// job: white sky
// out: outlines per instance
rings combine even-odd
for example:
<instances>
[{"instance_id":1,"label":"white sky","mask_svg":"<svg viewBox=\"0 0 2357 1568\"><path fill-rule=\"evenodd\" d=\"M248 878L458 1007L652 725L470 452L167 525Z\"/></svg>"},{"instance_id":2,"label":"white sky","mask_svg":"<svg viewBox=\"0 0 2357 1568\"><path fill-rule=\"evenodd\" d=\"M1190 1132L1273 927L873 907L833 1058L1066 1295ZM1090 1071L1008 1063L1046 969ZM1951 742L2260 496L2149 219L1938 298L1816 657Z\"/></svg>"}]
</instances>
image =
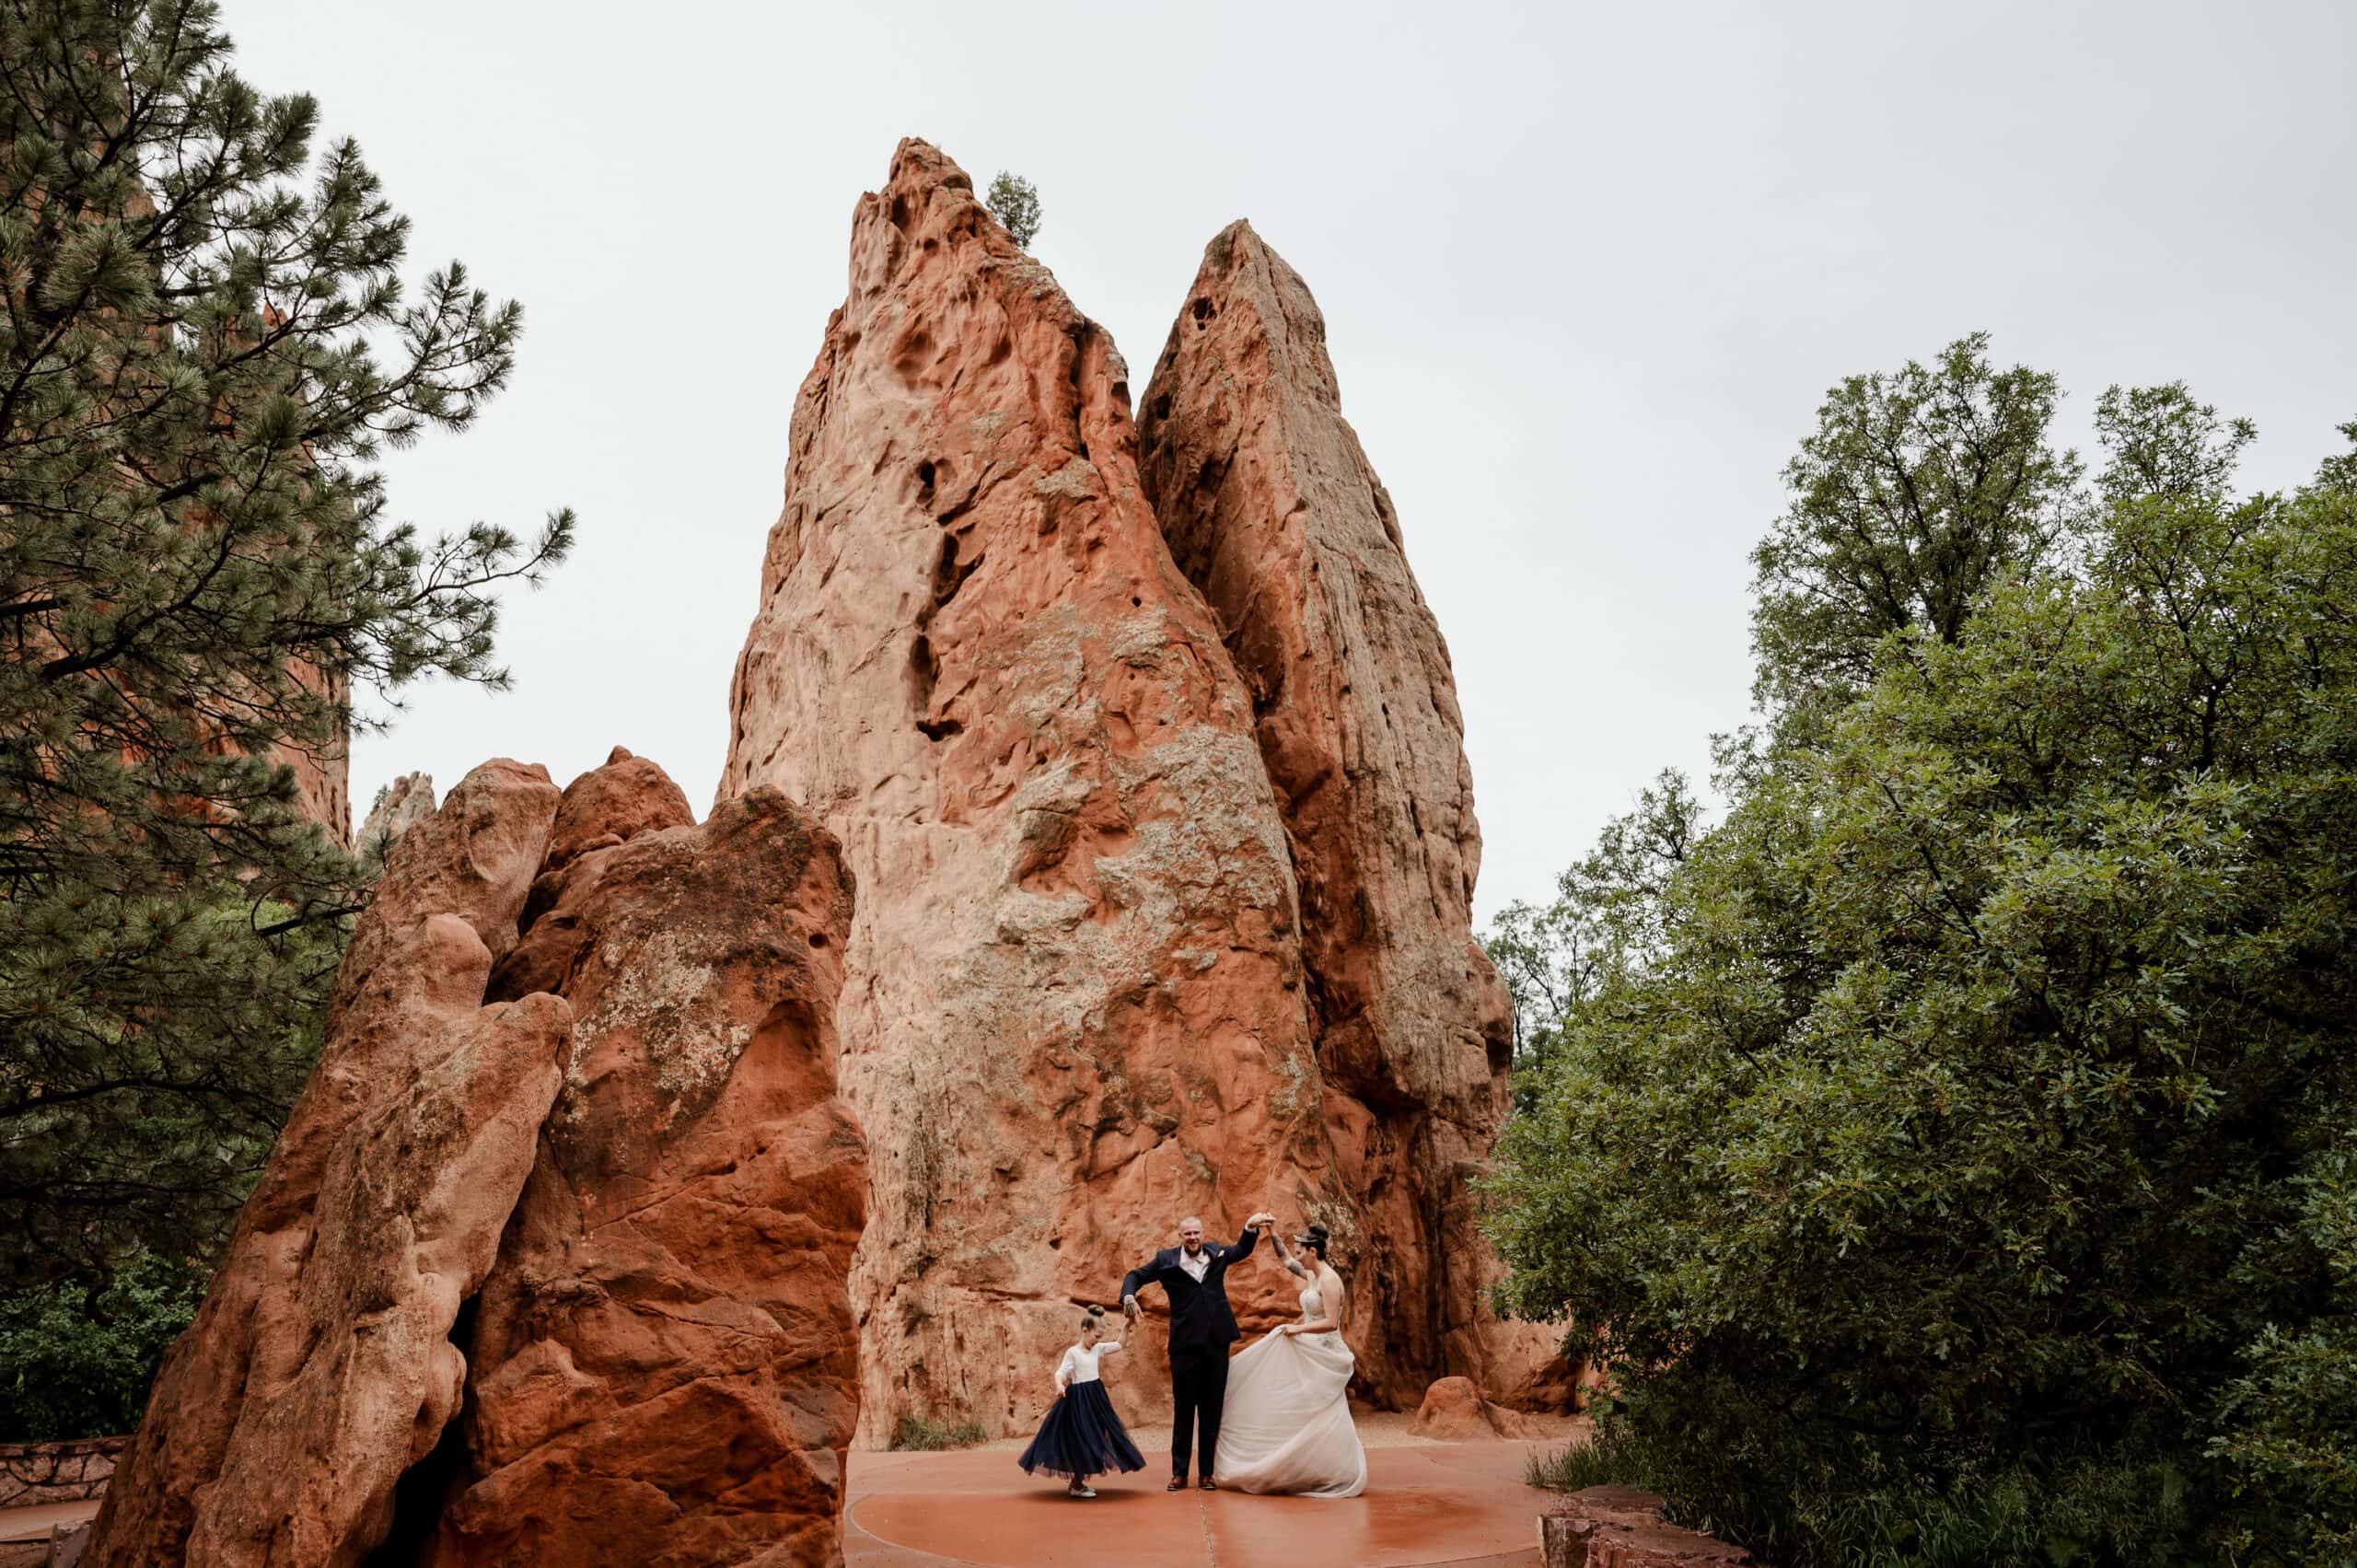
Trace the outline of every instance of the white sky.
<instances>
[{"instance_id":1,"label":"white sky","mask_svg":"<svg viewBox=\"0 0 2357 1568\"><path fill-rule=\"evenodd\" d=\"M2247 477L2277 487L2303 479L2357 407L2357 120L2347 97L2357 5L1397 6L649 5L225 0L242 72L262 90L317 93L330 134L353 134L414 228L418 270L454 255L528 311L516 382L472 432L393 457L394 511L432 529L490 517L528 532L554 505L579 510L580 549L543 592L512 599L501 644L516 686L501 698L440 684L413 688L393 733L355 749L355 811L395 772L424 768L443 789L487 755L543 761L562 784L621 743L663 763L702 808L724 760L729 670L754 608L764 537L779 508L791 402L843 290L850 214L905 134L935 141L983 184L1003 167L1037 181L1047 216L1035 253L1123 348L1140 391L1211 235L1243 215L1306 277L1325 310L1347 412L1399 506L1411 559L1452 647L1487 847L1479 915L1550 884L1660 766L1707 769L1707 737L1747 716L1747 551L1781 507L1780 474L1828 384L1990 329L2000 357L2061 372L2077 442L2106 384L2177 379L2262 429Z\"/></svg>"}]
</instances>

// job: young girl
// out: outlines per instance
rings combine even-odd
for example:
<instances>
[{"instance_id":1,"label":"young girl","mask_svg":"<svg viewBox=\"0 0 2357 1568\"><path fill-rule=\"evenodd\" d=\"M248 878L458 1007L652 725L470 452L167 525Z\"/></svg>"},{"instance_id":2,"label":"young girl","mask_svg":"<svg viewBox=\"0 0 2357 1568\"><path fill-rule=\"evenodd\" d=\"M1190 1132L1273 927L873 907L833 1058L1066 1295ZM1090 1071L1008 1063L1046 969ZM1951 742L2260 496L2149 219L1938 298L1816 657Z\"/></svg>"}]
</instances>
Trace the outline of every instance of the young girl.
<instances>
[{"instance_id":1,"label":"young girl","mask_svg":"<svg viewBox=\"0 0 2357 1568\"><path fill-rule=\"evenodd\" d=\"M1086 1483L1087 1476L1113 1469L1134 1471L1145 1464L1120 1421L1099 1378L1098 1358L1121 1348L1118 1342L1103 1341L1105 1312L1092 1305L1082 1318L1079 1342L1067 1349L1054 1375L1058 1396L1035 1437L1018 1461L1023 1469L1069 1477L1068 1496L1091 1499L1097 1495Z\"/></svg>"}]
</instances>

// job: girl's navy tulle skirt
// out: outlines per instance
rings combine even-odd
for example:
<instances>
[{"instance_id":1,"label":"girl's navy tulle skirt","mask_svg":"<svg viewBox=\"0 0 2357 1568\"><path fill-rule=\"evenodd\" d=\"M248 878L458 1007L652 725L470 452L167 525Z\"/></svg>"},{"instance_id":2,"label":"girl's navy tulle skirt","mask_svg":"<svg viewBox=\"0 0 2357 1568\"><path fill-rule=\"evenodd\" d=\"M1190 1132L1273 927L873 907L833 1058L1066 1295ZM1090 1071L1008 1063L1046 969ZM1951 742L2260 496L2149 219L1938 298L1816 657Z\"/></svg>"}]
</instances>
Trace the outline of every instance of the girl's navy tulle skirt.
<instances>
[{"instance_id":1,"label":"girl's navy tulle skirt","mask_svg":"<svg viewBox=\"0 0 2357 1568\"><path fill-rule=\"evenodd\" d=\"M1144 1458L1127 1434L1100 1380L1072 1383L1051 1407L1036 1435L1018 1461L1025 1472L1038 1472L1080 1480L1097 1473L1139 1470L1144 1467Z\"/></svg>"}]
</instances>

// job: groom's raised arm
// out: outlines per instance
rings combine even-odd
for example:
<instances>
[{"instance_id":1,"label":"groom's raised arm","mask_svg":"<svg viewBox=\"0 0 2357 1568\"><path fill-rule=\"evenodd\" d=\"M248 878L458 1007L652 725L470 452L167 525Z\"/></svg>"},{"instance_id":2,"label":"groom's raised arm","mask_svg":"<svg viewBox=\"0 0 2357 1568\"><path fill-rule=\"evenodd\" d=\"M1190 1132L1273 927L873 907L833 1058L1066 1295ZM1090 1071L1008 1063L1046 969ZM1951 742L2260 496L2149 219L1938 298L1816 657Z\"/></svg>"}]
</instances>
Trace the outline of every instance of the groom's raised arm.
<instances>
[{"instance_id":1,"label":"groom's raised arm","mask_svg":"<svg viewBox=\"0 0 2357 1568\"><path fill-rule=\"evenodd\" d=\"M1248 1224L1232 1250L1235 1257L1239 1259L1252 1251L1259 1238L1259 1229Z\"/></svg>"},{"instance_id":2,"label":"groom's raised arm","mask_svg":"<svg viewBox=\"0 0 2357 1568\"><path fill-rule=\"evenodd\" d=\"M1123 1276L1119 1295L1124 1302L1135 1296L1138 1290L1147 1283L1158 1282L1159 1277L1155 1260L1150 1258L1146 1263L1132 1270Z\"/></svg>"}]
</instances>

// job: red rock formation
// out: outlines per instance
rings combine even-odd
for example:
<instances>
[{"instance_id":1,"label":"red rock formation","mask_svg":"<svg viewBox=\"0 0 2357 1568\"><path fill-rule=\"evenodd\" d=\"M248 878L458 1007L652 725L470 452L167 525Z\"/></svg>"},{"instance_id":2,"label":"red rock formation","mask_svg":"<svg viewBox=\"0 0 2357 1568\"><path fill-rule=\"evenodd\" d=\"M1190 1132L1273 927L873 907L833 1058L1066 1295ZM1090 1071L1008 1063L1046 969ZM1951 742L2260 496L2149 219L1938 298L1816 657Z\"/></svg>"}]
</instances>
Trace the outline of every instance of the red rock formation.
<instances>
[{"instance_id":1,"label":"red rock formation","mask_svg":"<svg viewBox=\"0 0 2357 1568\"><path fill-rule=\"evenodd\" d=\"M273 758L293 770L298 811L305 819L319 824L336 843L348 847L354 845L349 794L350 756L348 726L327 743L314 749L284 744L274 749ZM296 679L302 685L342 703L347 695L346 683L339 678L323 677L313 666L298 660L291 666Z\"/></svg>"},{"instance_id":2,"label":"red rock formation","mask_svg":"<svg viewBox=\"0 0 2357 1568\"><path fill-rule=\"evenodd\" d=\"M865 1175L859 1132L835 1098L831 1016L850 918L851 884L826 831L771 790L730 801L700 829L661 771L621 753L562 797L538 768L486 763L398 842L337 979L325 1053L289 1121L198 1318L172 1351L99 1522L87 1564L335 1565L360 1563L837 1563L843 1447L856 1421L856 1337L843 1281L860 1226Z\"/></svg>"},{"instance_id":3,"label":"red rock formation","mask_svg":"<svg viewBox=\"0 0 2357 1568\"><path fill-rule=\"evenodd\" d=\"M694 815L683 793L659 766L616 746L603 766L581 776L568 786L551 834L546 870L556 872L586 850L620 843L647 831L694 823Z\"/></svg>"},{"instance_id":4,"label":"red rock formation","mask_svg":"<svg viewBox=\"0 0 2357 1568\"><path fill-rule=\"evenodd\" d=\"M1449 1376L1432 1383L1411 1424L1411 1436L1446 1442L1537 1438L1545 1435L1531 1417L1486 1400L1474 1382L1465 1376Z\"/></svg>"},{"instance_id":5,"label":"red rock formation","mask_svg":"<svg viewBox=\"0 0 2357 1568\"><path fill-rule=\"evenodd\" d=\"M166 1360L139 1433L117 1472L85 1563L110 1568L158 1563L329 1565L358 1562L389 1524L396 1482L458 1410L465 1364L447 1338L462 1302L480 1286L533 1159L537 1131L560 1086L570 1010L552 995L481 1005L493 958L486 929L512 943L514 921L558 798L543 772L493 762L462 782L442 811L405 836L342 971L322 1061L294 1109L197 1318Z\"/></svg>"},{"instance_id":6,"label":"red rock formation","mask_svg":"<svg viewBox=\"0 0 2357 1568\"><path fill-rule=\"evenodd\" d=\"M432 815L436 807L431 776L421 772L400 775L382 790L367 814L354 840L355 853L375 857L380 864L394 843L412 826Z\"/></svg>"},{"instance_id":7,"label":"red rock formation","mask_svg":"<svg viewBox=\"0 0 2357 1568\"><path fill-rule=\"evenodd\" d=\"M1413 1403L1434 1370L1472 1374L1496 1391L1527 1387L1557 1335L1501 1330L1484 1300L1496 1269L1478 1230L1471 1188L1505 1109L1511 1017L1503 984L1471 936L1471 902L1481 847L1451 668L1438 627L1410 571L1391 501L1342 416L1322 317L1304 281L1242 221L1213 238L1148 387L1140 428L1141 474L1176 561L1214 609L1252 694L1258 745L1283 808L1302 913L1302 942L1318 1054L1344 1137L1346 1185L1363 1195L1365 1244L1398 1265L1352 1292L1353 1339L1383 1323L1396 1338L1396 1359L1381 1392L1399 1404Z\"/></svg>"},{"instance_id":8,"label":"red rock formation","mask_svg":"<svg viewBox=\"0 0 2357 1568\"><path fill-rule=\"evenodd\" d=\"M784 509L769 540L760 609L737 668L724 798L767 783L808 802L839 835L862 888L841 1015L845 1091L872 1140L871 1219L852 1283L864 1330L863 1443L880 1441L901 1414L964 1415L1007 1434L1038 1419L1078 1299L1111 1304L1120 1275L1195 1212L1228 1237L1252 1209L1307 1210L1346 1241L1358 1233L1332 1179L1328 1107L1308 1042L1283 828L1252 737L1248 700L1200 597L1175 569L1138 484L1123 365L1109 340L976 202L968 177L931 145L910 140L854 216L850 292L795 401ZM1293 1293L1273 1263L1230 1276L1248 1323L1291 1312ZM1122 1408L1143 1423L1168 1405L1153 1337L1120 1378ZM1388 1354L1379 1329L1355 1342L1376 1365Z\"/></svg>"},{"instance_id":9,"label":"red rock formation","mask_svg":"<svg viewBox=\"0 0 2357 1568\"><path fill-rule=\"evenodd\" d=\"M837 1563L842 1459L856 1417L857 1340L844 1283L865 1207L866 1170L861 1132L836 1098L833 1016L853 899L832 837L772 790L723 802L702 828L689 825L679 790L658 768L622 752L568 788L534 903L548 902L493 980L493 996L560 991L576 1013L569 1073L474 1321L464 1454L425 1563L448 1564Z\"/></svg>"},{"instance_id":10,"label":"red rock formation","mask_svg":"<svg viewBox=\"0 0 2357 1568\"><path fill-rule=\"evenodd\" d=\"M496 961L515 946L521 910L545 854L561 796L542 766L496 759L475 769L453 789L429 821L433 831L409 830L394 843L374 894L370 914L359 923L340 970L330 1009L330 1028L355 992L380 976L382 946L434 912L454 912L469 923Z\"/></svg>"},{"instance_id":11,"label":"red rock formation","mask_svg":"<svg viewBox=\"0 0 2357 1568\"><path fill-rule=\"evenodd\" d=\"M348 740L342 740L332 749L311 751L285 746L277 749L277 759L293 768L299 812L305 819L320 824L334 842L350 847L353 843L349 794L349 761Z\"/></svg>"}]
</instances>

